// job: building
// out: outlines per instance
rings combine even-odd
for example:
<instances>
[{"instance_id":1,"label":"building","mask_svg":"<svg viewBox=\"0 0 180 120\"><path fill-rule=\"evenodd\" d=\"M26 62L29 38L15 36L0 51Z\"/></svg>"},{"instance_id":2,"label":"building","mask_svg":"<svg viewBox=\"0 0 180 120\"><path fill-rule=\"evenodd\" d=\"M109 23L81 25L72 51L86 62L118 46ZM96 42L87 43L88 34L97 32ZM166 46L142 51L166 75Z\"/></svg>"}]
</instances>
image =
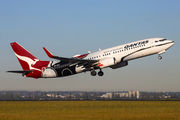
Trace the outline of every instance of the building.
<instances>
[{"instance_id":1,"label":"building","mask_svg":"<svg viewBox=\"0 0 180 120\"><path fill-rule=\"evenodd\" d=\"M134 98L139 99L139 91L129 91L126 93L112 93L114 92L110 93L107 93L100 96L102 98L106 98L110 99L115 98Z\"/></svg>"}]
</instances>

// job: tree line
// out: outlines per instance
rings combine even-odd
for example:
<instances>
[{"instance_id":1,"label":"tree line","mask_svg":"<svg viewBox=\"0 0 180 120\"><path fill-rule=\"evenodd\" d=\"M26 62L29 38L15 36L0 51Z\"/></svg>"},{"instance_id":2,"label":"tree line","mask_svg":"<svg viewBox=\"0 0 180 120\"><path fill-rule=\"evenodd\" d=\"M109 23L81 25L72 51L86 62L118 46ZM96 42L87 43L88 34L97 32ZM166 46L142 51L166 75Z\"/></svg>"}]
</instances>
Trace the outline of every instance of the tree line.
<instances>
[{"instance_id":1,"label":"tree line","mask_svg":"<svg viewBox=\"0 0 180 120\"><path fill-rule=\"evenodd\" d=\"M108 93L106 92L96 92L78 91L39 91L0 91L0 100L138 100L152 100L177 99L177 100L180 99L180 92L165 92L167 93L159 92L140 92L139 97L137 97L137 94L131 94L127 96L120 96L120 94L116 94L119 92L111 92L107 97L102 97L102 95Z\"/></svg>"}]
</instances>

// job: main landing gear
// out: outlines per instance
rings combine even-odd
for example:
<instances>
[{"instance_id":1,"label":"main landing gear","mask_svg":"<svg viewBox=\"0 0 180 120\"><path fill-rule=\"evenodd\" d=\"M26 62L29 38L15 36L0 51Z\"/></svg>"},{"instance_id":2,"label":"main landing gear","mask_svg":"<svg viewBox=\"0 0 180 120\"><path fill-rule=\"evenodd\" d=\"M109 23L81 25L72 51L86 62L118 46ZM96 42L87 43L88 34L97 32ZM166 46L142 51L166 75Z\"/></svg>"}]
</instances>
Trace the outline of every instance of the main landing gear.
<instances>
[{"instance_id":1,"label":"main landing gear","mask_svg":"<svg viewBox=\"0 0 180 120\"><path fill-rule=\"evenodd\" d=\"M96 74L97 74L95 70L92 70L91 73L92 76L96 76ZM104 74L101 70L100 68L100 71L98 73L99 76L103 76Z\"/></svg>"},{"instance_id":2,"label":"main landing gear","mask_svg":"<svg viewBox=\"0 0 180 120\"><path fill-rule=\"evenodd\" d=\"M98 73L99 76L103 76L105 74L100 70Z\"/></svg>"},{"instance_id":3,"label":"main landing gear","mask_svg":"<svg viewBox=\"0 0 180 120\"><path fill-rule=\"evenodd\" d=\"M91 75L93 76L97 76L95 75L97 74L95 70L93 70L92 72L91 70Z\"/></svg>"}]
</instances>

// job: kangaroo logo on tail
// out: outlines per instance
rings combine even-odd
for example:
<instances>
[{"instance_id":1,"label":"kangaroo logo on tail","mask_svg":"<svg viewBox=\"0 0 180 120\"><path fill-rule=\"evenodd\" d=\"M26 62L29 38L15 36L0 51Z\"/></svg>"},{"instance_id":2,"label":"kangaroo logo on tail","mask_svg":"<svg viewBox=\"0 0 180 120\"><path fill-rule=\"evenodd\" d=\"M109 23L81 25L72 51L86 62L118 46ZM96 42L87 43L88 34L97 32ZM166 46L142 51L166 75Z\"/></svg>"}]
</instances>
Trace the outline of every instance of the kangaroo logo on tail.
<instances>
[{"instance_id":1,"label":"kangaroo logo on tail","mask_svg":"<svg viewBox=\"0 0 180 120\"><path fill-rule=\"evenodd\" d=\"M34 56L28 51L16 42L12 42L14 43L11 43L12 48L15 54L21 65L24 71L25 70L34 70L41 71L41 65L41 63L44 61L41 61L37 58ZM44 66L42 66L42 67L46 67Z\"/></svg>"},{"instance_id":2,"label":"kangaroo logo on tail","mask_svg":"<svg viewBox=\"0 0 180 120\"><path fill-rule=\"evenodd\" d=\"M41 71L41 70L33 67L33 65L37 64L35 63L39 61L39 59L35 59L33 60L27 57L23 56L21 56L15 53L15 54L19 60L25 61L29 66L29 70L36 70ZM35 61L34 62L34 60L35 60Z\"/></svg>"},{"instance_id":3,"label":"kangaroo logo on tail","mask_svg":"<svg viewBox=\"0 0 180 120\"><path fill-rule=\"evenodd\" d=\"M7 71L10 72L17 73L21 73L24 75L22 76L37 78L35 79L42 77L42 75L41 77L43 70L42 72L42 68L44 69L48 67L49 64L50 66L50 61L42 61L37 58L34 56L24 48L16 42L14 42L10 44L17 58L23 69L23 72L22 70L14 71Z\"/></svg>"}]
</instances>

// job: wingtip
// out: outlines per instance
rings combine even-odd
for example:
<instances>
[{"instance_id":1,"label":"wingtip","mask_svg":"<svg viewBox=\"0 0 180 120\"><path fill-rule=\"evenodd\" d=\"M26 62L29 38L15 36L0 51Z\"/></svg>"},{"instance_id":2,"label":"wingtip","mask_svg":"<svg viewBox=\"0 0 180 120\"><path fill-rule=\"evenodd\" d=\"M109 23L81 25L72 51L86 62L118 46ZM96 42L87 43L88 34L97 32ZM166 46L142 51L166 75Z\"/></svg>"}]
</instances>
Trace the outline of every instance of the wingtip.
<instances>
[{"instance_id":1,"label":"wingtip","mask_svg":"<svg viewBox=\"0 0 180 120\"><path fill-rule=\"evenodd\" d=\"M44 47L43 48L44 50L48 56L48 57L53 58L55 56Z\"/></svg>"}]
</instances>

